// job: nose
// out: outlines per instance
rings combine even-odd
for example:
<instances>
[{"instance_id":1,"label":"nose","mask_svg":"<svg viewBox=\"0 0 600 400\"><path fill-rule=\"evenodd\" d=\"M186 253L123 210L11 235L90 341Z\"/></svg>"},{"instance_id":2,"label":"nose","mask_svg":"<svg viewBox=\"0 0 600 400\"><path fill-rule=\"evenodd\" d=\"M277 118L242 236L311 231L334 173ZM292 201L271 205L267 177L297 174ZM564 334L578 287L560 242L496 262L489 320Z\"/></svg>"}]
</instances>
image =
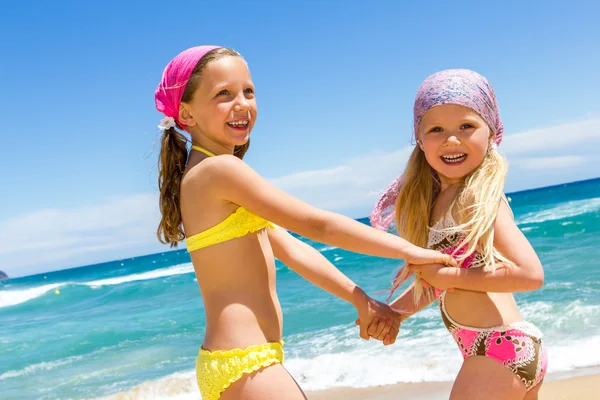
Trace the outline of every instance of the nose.
<instances>
[{"instance_id":1,"label":"nose","mask_svg":"<svg viewBox=\"0 0 600 400\"><path fill-rule=\"evenodd\" d=\"M457 136L456 135L452 133L446 139L444 143L447 146L451 146L460 145L461 143Z\"/></svg>"},{"instance_id":2,"label":"nose","mask_svg":"<svg viewBox=\"0 0 600 400\"><path fill-rule=\"evenodd\" d=\"M248 110L250 107L250 105L243 92L236 97L236 101L234 107L234 111L239 112Z\"/></svg>"}]
</instances>

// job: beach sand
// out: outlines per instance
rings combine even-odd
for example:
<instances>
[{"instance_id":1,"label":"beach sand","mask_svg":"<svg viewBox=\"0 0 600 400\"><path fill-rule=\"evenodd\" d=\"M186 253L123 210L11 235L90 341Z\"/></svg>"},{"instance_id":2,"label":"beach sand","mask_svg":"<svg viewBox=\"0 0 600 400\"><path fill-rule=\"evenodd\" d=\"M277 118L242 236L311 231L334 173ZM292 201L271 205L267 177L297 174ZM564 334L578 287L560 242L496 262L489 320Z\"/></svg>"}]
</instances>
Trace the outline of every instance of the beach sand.
<instances>
[{"instance_id":1,"label":"beach sand","mask_svg":"<svg viewBox=\"0 0 600 400\"><path fill-rule=\"evenodd\" d=\"M393 400L400 399L435 400L448 399L452 384L451 382L428 382L424 383L398 384L369 388L341 388L307 393L308 400L358 400L362 399L373 400ZM544 383L540 391L539 400L595 400L600 399L600 374L577 376L552 380Z\"/></svg>"}]
</instances>

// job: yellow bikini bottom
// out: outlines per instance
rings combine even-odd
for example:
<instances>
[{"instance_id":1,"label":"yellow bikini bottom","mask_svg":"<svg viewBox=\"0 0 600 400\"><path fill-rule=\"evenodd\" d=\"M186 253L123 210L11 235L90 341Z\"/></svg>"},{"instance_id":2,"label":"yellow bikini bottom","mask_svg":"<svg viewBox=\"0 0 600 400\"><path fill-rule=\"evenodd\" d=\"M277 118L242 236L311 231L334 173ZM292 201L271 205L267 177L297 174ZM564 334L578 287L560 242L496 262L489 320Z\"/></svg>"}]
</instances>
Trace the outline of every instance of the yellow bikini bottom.
<instances>
[{"instance_id":1,"label":"yellow bikini bottom","mask_svg":"<svg viewBox=\"0 0 600 400\"><path fill-rule=\"evenodd\" d=\"M277 363L283 363L284 357L283 347L284 341L251 346L245 349L235 349L223 351L211 351L200 349L196 362L196 373L198 384L203 400L219 400L222 392L244 375Z\"/></svg>"}]
</instances>

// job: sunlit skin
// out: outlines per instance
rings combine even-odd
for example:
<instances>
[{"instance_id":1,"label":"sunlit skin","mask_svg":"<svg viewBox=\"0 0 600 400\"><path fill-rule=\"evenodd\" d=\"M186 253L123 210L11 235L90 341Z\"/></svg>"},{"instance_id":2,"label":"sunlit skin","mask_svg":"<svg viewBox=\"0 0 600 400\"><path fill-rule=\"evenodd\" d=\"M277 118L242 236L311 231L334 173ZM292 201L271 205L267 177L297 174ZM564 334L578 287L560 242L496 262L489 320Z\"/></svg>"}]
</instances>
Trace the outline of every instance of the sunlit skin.
<instances>
[{"instance_id":1,"label":"sunlit skin","mask_svg":"<svg viewBox=\"0 0 600 400\"><path fill-rule=\"evenodd\" d=\"M386 345L394 343L400 325L400 316L388 306L372 299L353 282L339 271L318 251L288 233L287 229L319 242L383 257L404 258L419 264L432 262L455 263L451 257L436 251L419 248L393 235L375 230L349 218L317 209L283 192L270 184L237 157L232 156L236 147L247 143L257 115L254 87L248 67L241 57L227 56L209 63L203 71L198 86L189 101L181 103L178 120L187 127L193 143L219 156L211 157L200 151L191 151L180 187L180 207L185 232L188 237L207 230L223 221L241 206L283 228L266 229L190 252L204 304L207 326L202 348L212 351L217 350L242 349L254 345L280 341L282 337L282 313L276 290L275 258L312 283L355 306L360 320L360 337L368 339L367 326L377 316L382 323L381 338ZM222 393L221 400L275 398L283 400L306 399L297 384L281 364L275 364L242 377Z\"/></svg>"},{"instance_id":2,"label":"sunlit skin","mask_svg":"<svg viewBox=\"0 0 600 400\"><path fill-rule=\"evenodd\" d=\"M512 292L538 289L543 282L543 270L540 262L532 247L514 222L511 211L505 202L501 202L494 225L494 247L515 265L498 263L495 274L481 268L467 269L449 268L439 264L408 266L411 270L420 275L425 287L433 286L439 289L447 289L444 304L449 315L461 324L473 327L487 328L523 321L513 296ZM493 143L494 133L480 115L469 108L452 104L445 104L431 108L422 118L417 135L417 142L429 165L436 171L441 183L441 191L435 200L428 224L433 224L441 219L450 208L458 193L465 178L480 166ZM450 399L454 400L469 398L535 400L541 384L526 394L526 388L509 369L488 357L479 356L466 358L454 384ZM404 320L431 303L434 299L414 305L412 286L389 305L406 313ZM379 327L375 324L371 324L367 333L377 335ZM490 387L489 376L495 376L492 391ZM452 212L455 220L461 220L454 208Z\"/></svg>"},{"instance_id":3,"label":"sunlit skin","mask_svg":"<svg viewBox=\"0 0 600 400\"><path fill-rule=\"evenodd\" d=\"M418 135L418 144L423 151L430 166L434 168L440 177L443 191L453 184L461 183L463 179L481 164L492 141L493 133L483 119L473 110L463 106L450 104L434 107L424 114L420 124Z\"/></svg>"}]
</instances>

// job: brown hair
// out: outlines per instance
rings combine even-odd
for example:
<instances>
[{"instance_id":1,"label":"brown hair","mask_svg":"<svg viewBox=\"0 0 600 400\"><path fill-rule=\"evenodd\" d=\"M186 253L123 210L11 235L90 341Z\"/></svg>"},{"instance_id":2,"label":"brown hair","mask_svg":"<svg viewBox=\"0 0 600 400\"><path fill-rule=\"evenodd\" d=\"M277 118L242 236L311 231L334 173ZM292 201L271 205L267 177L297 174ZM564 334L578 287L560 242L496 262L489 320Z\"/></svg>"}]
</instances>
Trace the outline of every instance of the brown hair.
<instances>
[{"instance_id":1,"label":"brown hair","mask_svg":"<svg viewBox=\"0 0 600 400\"><path fill-rule=\"evenodd\" d=\"M164 244L169 244L175 248L178 242L185 240L185 233L183 229L180 205L180 186L183 174L187 163L188 153L187 145L188 139L174 128L169 128L162 133L158 167L158 185L160 193L159 206L162 217L157 230L157 236L159 241ZM204 69L211 62L229 56L241 57L240 53L228 48L217 48L206 53L199 61L193 71L182 96L182 102L190 102L198 86ZM234 155L242 159L249 147L249 141L243 145L234 147Z\"/></svg>"}]
</instances>

